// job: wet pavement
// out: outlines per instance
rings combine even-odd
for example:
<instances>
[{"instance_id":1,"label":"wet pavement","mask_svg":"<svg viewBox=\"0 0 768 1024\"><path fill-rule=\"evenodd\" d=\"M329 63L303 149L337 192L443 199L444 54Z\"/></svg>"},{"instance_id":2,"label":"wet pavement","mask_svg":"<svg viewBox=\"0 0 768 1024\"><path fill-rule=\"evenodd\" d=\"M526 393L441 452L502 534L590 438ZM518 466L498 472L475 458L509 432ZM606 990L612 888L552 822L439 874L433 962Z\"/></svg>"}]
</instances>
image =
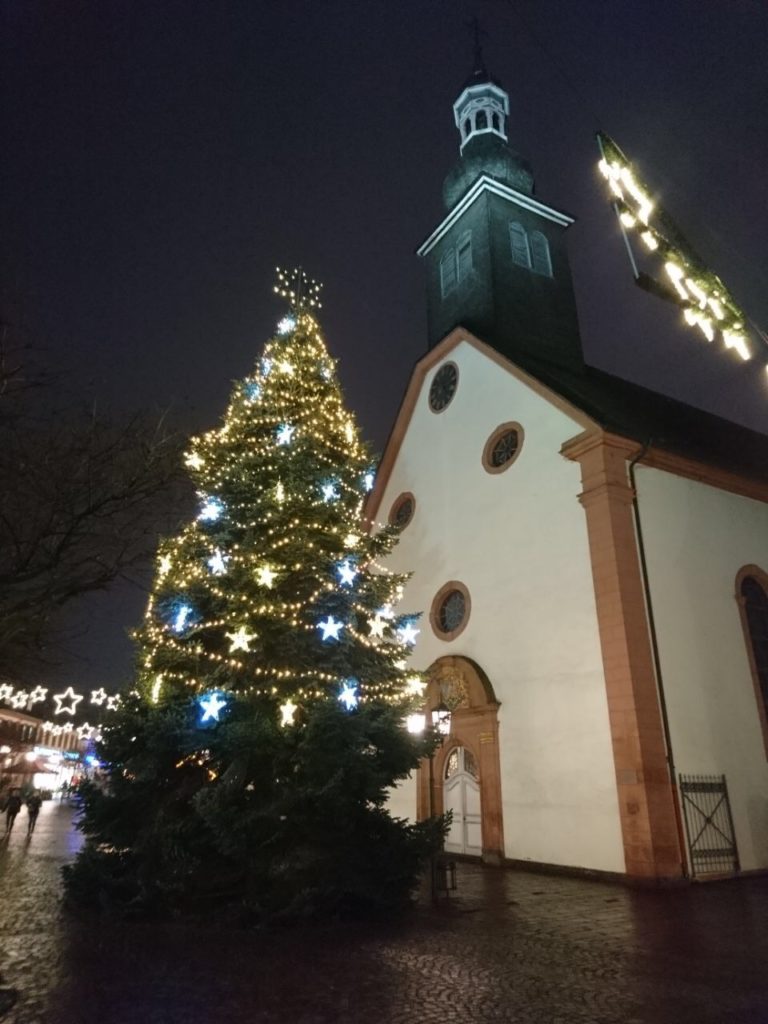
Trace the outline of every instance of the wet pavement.
<instances>
[{"instance_id":1,"label":"wet pavement","mask_svg":"<svg viewBox=\"0 0 768 1024\"><path fill-rule=\"evenodd\" d=\"M60 868L77 850L79 839L71 827L73 809L50 801L44 805L35 834L26 842L26 812L22 810L8 844L0 842L0 967L4 984L18 988L18 1004L0 1018L3 1024L332 1024L535 1024L763 1024L768 1018L768 878L661 891L631 890L618 885L459 865L457 895L434 910L426 900L405 924L308 927L263 934L168 925L88 923L68 917L60 908Z\"/></svg>"}]
</instances>

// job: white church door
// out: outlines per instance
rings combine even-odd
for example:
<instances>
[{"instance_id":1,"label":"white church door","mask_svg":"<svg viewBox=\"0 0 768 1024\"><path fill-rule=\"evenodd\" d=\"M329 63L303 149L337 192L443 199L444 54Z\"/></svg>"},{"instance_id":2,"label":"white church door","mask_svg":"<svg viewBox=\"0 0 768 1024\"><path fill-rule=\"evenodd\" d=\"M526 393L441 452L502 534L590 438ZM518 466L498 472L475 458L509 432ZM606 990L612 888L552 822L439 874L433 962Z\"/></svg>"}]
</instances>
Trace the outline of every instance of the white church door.
<instances>
[{"instance_id":1,"label":"white church door","mask_svg":"<svg viewBox=\"0 0 768 1024\"><path fill-rule=\"evenodd\" d=\"M444 811L452 811L452 820L445 844L445 851L454 853L476 856L482 855L482 821L480 789L478 771L474 757L468 749L463 747L456 747L450 753L445 762L444 781Z\"/></svg>"}]
</instances>

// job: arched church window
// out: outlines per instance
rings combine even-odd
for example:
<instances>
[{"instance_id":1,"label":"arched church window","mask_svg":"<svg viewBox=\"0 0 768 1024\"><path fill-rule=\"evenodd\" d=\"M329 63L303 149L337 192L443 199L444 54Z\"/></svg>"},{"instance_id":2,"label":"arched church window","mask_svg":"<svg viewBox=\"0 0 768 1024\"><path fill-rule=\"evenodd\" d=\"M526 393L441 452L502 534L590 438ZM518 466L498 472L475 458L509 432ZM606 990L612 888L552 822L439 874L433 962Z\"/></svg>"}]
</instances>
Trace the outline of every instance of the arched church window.
<instances>
[{"instance_id":1,"label":"arched church window","mask_svg":"<svg viewBox=\"0 0 768 1024\"><path fill-rule=\"evenodd\" d=\"M441 294L443 298L450 293L456 286L457 281L456 272L456 254L454 249L450 248L442 256L440 262L440 276Z\"/></svg>"},{"instance_id":2,"label":"arched church window","mask_svg":"<svg viewBox=\"0 0 768 1024\"><path fill-rule=\"evenodd\" d=\"M457 247L458 281L460 282L466 279L469 275L472 269L472 255L471 232L466 232L459 240Z\"/></svg>"},{"instance_id":3,"label":"arched church window","mask_svg":"<svg viewBox=\"0 0 768 1024\"><path fill-rule=\"evenodd\" d=\"M530 247L532 267L534 272L545 276L552 277L552 268L550 255L549 244L545 236L541 232L535 231L530 234Z\"/></svg>"},{"instance_id":4,"label":"arched church window","mask_svg":"<svg viewBox=\"0 0 768 1024\"><path fill-rule=\"evenodd\" d=\"M515 263L528 269L531 269L531 255L529 246L527 233L521 224L516 222L512 222L509 227L512 258Z\"/></svg>"},{"instance_id":5,"label":"arched church window","mask_svg":"<svg viewBox=\"0 0 768 1024\"><path fill-rule=\"evenodd\" d=\"M487 120L487 115L484 110L480 110L476 116L476 129L478 131L487 129L488 125Z\"/></svg>"},{"instance_id":6,"label":"arched church window","mask_svg":"<svg viewBox=\"0 0 768 1024\"><path fill-rule=\"evenodd\" d=\"M737 595L741 609L742 619L755 688L766 747L768 754L768 577L754 567L755 571L743 570L737 588Z\"/></svg>"}]
</instances>

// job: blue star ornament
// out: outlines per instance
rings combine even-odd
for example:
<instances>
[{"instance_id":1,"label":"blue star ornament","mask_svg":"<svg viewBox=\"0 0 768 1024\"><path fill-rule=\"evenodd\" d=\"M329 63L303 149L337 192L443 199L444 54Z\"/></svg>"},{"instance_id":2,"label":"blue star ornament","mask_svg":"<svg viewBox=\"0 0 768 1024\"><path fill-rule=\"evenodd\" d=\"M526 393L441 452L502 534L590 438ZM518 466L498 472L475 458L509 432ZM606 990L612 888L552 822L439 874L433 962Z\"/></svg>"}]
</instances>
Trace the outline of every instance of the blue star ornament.
<instances>
[{"instance_id":1,"label":"blue star ornament","mask_svg":"<svg viewBox=\"0 0 768 1024\"><path fill-rule=\"evenodd\" d=\"M201 521L208 522L214 522L218 520L222 514L224 509L223 503L218 498L205 498L198 517Z\"/></svg>"},{"instance_id":2,"label":"blue star ornament","mask_svg":"<svg viewBox=\"0 0 768 1024\"><path fill-rule=\"evenodd\" d=\"M415 644L417 635L419 634L420 630L415 629L411 623L407 623L397 629L397 633L403 645L409 645L413 646Z\"/></svg>"},{"instance_id":3,"label":"blue star ornament","mask_svg":"<svg viewBox=\"0 0 768 1024\"><path fill-rule=\"evenodd\" d=\"M295 431L295 426L288 424L283 424L277 429L276 439L276 443L281 446L287 445L291 443L292 437Z\"/></svg>"},{"instance_id":4,"label":"blue star ornament","mask_svg":"<svg viewBox=\"0 0 768 1024\"><path fill-rule=\"evenodd\" d=\"M347 558L346 560L338 565L337 570L341 584L351 586L358 573L358 571Z\"/></svg>"},{"instance_id":5,"label":"blue star ornament","mask_svg":"<svg viewBox=\"0 0 768 1024\"><path fill-rule=\"evenodd\" d=\"M330 614L324 622L320 622L317 626L323 633L322 640L326 641L330 639L338 640L340 631L343 627L343 623L334 619Z\"/></svg>"},{"instance_id":6,"label":"blue star ornament","mask_svg":"<svg viewBox=\"0 0 768 1024\"><path fill-rule=\"evenodd\" d=\"M208 721L219 721L220 712L226 707L227 703L222 693L218 691L212 691L212 692L199 696L197 700L202 712L200 723L202 724Z\"/></svg>"},{"instance_id":7,"label":"blue star ornament","mask_svg":"<svg viewBox=\"0 0 768 1024\"><path fill-rule=\"evenodd\" d=\"M353 679L348 679L343 684L342 689L337 697L347 710L352 710L358 705L359 699L357 688L357 680Z\"/></svg>"}]
</instances>

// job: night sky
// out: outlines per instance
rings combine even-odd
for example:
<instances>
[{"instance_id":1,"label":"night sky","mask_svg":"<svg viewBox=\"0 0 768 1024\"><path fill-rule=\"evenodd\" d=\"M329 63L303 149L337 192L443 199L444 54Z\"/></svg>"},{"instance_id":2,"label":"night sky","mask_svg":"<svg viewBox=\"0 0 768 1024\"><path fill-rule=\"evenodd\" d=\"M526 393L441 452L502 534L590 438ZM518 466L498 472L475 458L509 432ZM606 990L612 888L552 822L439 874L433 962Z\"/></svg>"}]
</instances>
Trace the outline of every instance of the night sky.
<instances>
[{"instance_id":1,"label":"night sky","mask_svg":"<svg viewBox=\"0 0 768 1024\"><path fill-rule=\"evenodd\" d=\"M533 163L539 198L576 216L570 250L586 359L594 365L768 432L768 357L744 363L679 324L679 311L637 289L596 167L595 129L614 136L695 246L763 330L768 329L768 9L762 0L569 0L442 2L435 0L216 0L54 0L2 0L1 314L17 339L33 345L65 373L68 390L118 411L167 406L184 431L211 427L225 408L232 380L246 375L282 311L271 291L274 265L302 265L325 284L322 323L350 403L375 447L383 447L411 369L426 347L424 280L414 249L442 218L441 183L459 153L451 106L473 65L468 18L477 14L483 23L486 65L510 93L509 142ZM50 676L80 684L114 686L125 677L131 653L123 634L141 614L144 597L133 590L90 602L78 613L91 627L71 644L73 656Z\"/></svg>"}]
</instances>

